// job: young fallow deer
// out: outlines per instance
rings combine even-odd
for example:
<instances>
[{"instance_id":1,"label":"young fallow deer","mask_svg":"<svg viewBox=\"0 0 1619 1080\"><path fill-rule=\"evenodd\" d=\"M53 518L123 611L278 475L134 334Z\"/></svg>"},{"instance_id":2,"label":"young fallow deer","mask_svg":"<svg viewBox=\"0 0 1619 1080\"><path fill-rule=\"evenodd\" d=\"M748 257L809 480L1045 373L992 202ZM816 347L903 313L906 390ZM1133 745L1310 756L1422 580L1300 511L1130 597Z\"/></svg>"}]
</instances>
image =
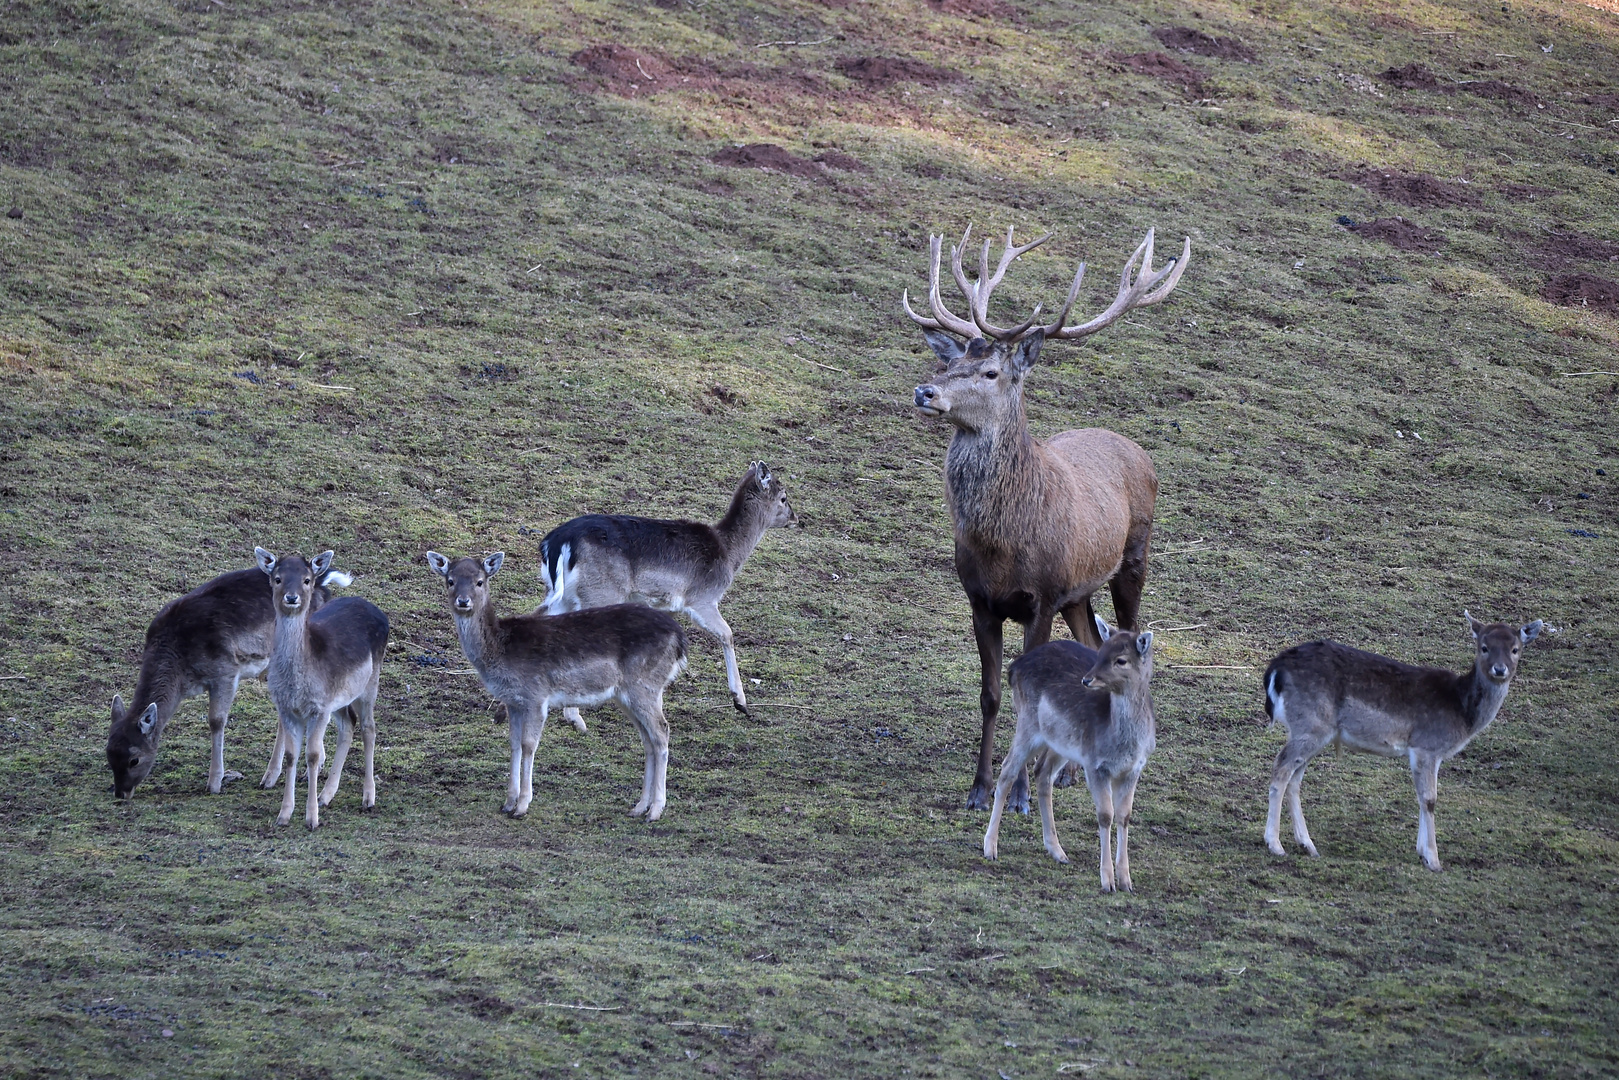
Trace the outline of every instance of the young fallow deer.
<instances>
[{"instance_id":1,"label":"young fallow deer","mask_svg":"<svg viewBox=\"0 0 1619 1080\"><path fill-rule=\"evenodd\" d=\"M511 773L503 812L517 818L527 813L533 797L533 759L550 709L616 703L637 726L646 753L642 795L630 814L656 821L665 809L669 729L663 710L663 692L687 664L684 632L669 614L639 605L614 605L552 616L540 613L498 618L490 602L488 581L503 565L504 553L498 552L481 560L467 557L453 559L429 550L426 562L447 583L450 606L464 654L478 672L488 692L505 705L510 727Z\"/></svg>"},{"instance_id":2,"label":"young fallow deer","mask_svg":"<svg viewBox=\"0 0 1619 1080\"><path fill-rule=\"evenodd\" d=\"M1153 634L1116 630L1097 617L1094 624L1102 644L1099 652L1072 641L1052 641L1023 654L1008 670L1018 720L1011 747L1000 772L983 851L992 860L998 856L998 832L1011 790L1029 761L1040 758L1034 781L1046 850L1061 864L1069 861L1055 833L1052 794L1054 775L1066 760L1081 765L1095 805L1100 839L1100 875L1102 892L1132 891L1128 854L1128 831L1137 781L1155 745L1155 721L1150 691ZM1117 827L1117 852L1110 852L1110 833Z\"/></svg>"},{"instance_id":3,"label":"young fallow deer","mask_svg":"<svg viewBox=\"0 0 1619 1080\"><path fill-rule=\"evenodd\" d=\"M723 649L728 684L736 708L749 715L730 628L719 612L719 603L766 530L797 522L782 484L764 462L754 462L742 478L724 516L713 525L692 521L595 514L577 517L552 530L541 542L542 576L549 591L544 610L551 615L620 603L636 603L689 615L696 625L718 638ZM575 726L584 729L576 708L569 707L564 713Z\"/></svg>"},{"instance_id":4,"label":"young fallow deer","mask_svg":"<svg viewBox=\"0 0 1619 1080\"><path fill-rule=\"evenodd\" d=\"M1301 810L1300 781L1311 758L1331 744L1386 757L1405 757L1411 770L1419 809L1417 851L1429 870L1440 871L1434 821L1439 764L1458 753L1494 720L1505 699L1523 647L1539 636L1545 624L1539 619L1519 627L1503 623L1484 624L1463 611L1476 648L1472 669L1459 675L1444 669L1414 666L1325 639L1286 649L1271 662L1264 676L1266 714L1287 731L1287 742L1277 756L1270 786L1265 840L1274 855L1286 854L1279 837L1282 800L1288 798L1296 840L1311 857L1317 855Z\"/></svg>"},{"instance_id":5,"label":"young fallow deer","mask_svg":"<svg viewBox=\"0 0 1619 1080\"><path fill-rule=\"evenodd\" d=\"M342 597L315 608L311 602L316 583L328 573L334 554L329 550L308 561L297 555L280 557L261 547L255 547L255 558L272 585L276 616L274 643L267 671L269 691L278 713L280 732L263 787L274 787L287 757L291 759L277 825L289 825L294 811L298 759L306 762L306 825L312 830L319 827L319 810L335 798L356 725L360 728L364 754L362 807L375 806L375 704L389 632L389 618L373 603L358 597ZM337 714L340 740L324 788L316 790L324 757L324 735L332 715Z\"/></svg>"},{"instance_id":6,"label":"young fallow deer","mask_svg":"<svg viewBox=\"0 0 1619 1080\"><path fill-rule=\"evenodd\" d=\"M206 692L209 697L208 720L213 742L207 790L217 795L226 779L241 779L241 773L225 771L224 732L241 680L260 676L268 665L274 637L275 613L271 590L260 570L252 568L223 574L163 606L146 631L139 677L127 708L121 696L115 696L106 752L117 798L128 799L153 768L162 734L181 701ZM328 588L351 584L349 575L329 569L312 590L311 605L318 607L329 598Z\"/></svg>"},{"instance_id":7,"label":"young fallow deer","mask_svg":"<svg viewBox=\"0 0 1619 1080\"><path fill-rule=\"evenodd\" d=\"M1145 579L1158 483L1151 460L1137 444L1111 431L1094 428L1066 431L1040 441L1029 434L1023 399L1023 381L1047 340L1084 338L1105 328L1130 311L1166 300L1189 265L1191 240L1162 270L1152 270L1154 235L1151 229L1124 266L1117 296L1104 311L1082 324L1066 325L1086 270L1082 262L1061 312L1049 325L1036 325L1039 307L1023 323L1004 328L989 322L988 300L1014 259L1047 240L1050 234L1014 248L1011 228L996 271L989 273L989 242L983 245L977 281L970 284L961 266L971 227L951 250L951 272L969 304L970 321L952 314L940 297L941 236L931 237L930 318L916 314L903 296L904 311L918 324L939 360L935 382L915 388L915 404L924 416L946 418L955 428L946 457L946 493L954 529L956 569L969 601L981 665L982 734L975 778L966 803L971 810L989 807L996 719L1001 697L1002 623L1009 618L1023 625L1025 652L1049 641L1053 617L1060 612L1077 640L1094 646L1092 594L1109 584L1119 626L1134 629ZM1020 776L1013 800L1019 810L1027 809L1027 779Z\"/></svg>"}]
</instances>

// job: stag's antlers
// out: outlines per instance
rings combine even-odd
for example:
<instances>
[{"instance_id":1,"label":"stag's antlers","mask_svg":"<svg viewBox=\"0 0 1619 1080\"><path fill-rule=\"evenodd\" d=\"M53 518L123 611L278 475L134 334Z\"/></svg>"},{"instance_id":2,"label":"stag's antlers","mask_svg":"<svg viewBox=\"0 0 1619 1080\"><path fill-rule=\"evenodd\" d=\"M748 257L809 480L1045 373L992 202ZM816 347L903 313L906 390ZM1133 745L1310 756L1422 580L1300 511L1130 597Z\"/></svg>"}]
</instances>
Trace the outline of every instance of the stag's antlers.
<instances>
[{"instance_id":1,"label":"stag's antlers","mask_svg":"<svg viewBox=\"0 0 1619 1080\"><path fill-rule=\"evenodd\" d=\"M1013 246L1013 229L1009 226L1004 250L993 276L989 271L990 242L986 239L981 250L978 281L969 283L961 263L972 230L969 223L959 245L951 245L951 269L956 282L969 304L970 321L957 317L945 306L940 293L940 271L943 235L930 236L931 253L929 303L934 317L920 316L909 307L908 290L901 296L904 309L911 319L926 329L941 329L970 339L976 337L1014 342L1033 332L1041 307L1038 303L1028 319L1012 328L1000 328L988 321L987 305L992 291L999 285L1012 261L1050 238L1050 232L1023 246ZM1040 328L1048 339L1077 339L1104 329L1128 311L1160 302L1173 291L1190 262L1190 238L1186 237L1181 254L1169 261L1161 270L1152 271L1155 230L1151 229L1124 265L1119 291L1113 302L1101 313L1080 325L1064 325L1076 301L1087 266L1081 262L1061 312L1053 322Z\"/></svg>"}]
</instances>

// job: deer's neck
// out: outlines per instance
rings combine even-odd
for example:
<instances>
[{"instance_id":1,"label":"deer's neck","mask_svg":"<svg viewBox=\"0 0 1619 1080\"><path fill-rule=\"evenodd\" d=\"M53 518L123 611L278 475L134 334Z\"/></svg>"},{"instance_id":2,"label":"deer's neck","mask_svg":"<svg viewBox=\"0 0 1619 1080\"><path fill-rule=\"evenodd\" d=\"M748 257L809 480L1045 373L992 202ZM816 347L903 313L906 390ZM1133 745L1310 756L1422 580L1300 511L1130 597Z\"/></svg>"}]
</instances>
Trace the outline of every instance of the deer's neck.
<instances>
[{"instance_id":1,"label":"deer's neck","mask_svg":"<svg viewBox=\"0 0 1619 1080\"><path fill-rule=\"evenodd\" d=\"M130 704L130 716L139 716L147 706L155 703L157 708L153 738L160 733L177 708L185 693L187 681L182 660L173 650L161 648L148 653L144 658Z\"/></svg>"},{"instance_id":2,"label":"deer's neck","mask_svg":"<svg viewBox=\"0 0 1619 1080\"><path fill-rule=\"evenodd\" d=\"M271 669L286 673L308 671L309 644L308 637L308 605L299 608L295 614L288 615L281 611L278 603L277 607L274 640L271 657Z\"/></svg>"},{"instance_id":3,"label":"deer's neck","mask_svg":"<svg viewBox=\"0 0 1619 1080\"><path fill-rule=\"evenodd\" d=\"M1472 732L1480 731L1494 720L1506 698L1510 682L1499 683L1489 679L1476 664L1470 676L1463 676L1461 680L1461 705L1464 719Z\"/></svg>"},{"instance_id":4,"label":"deer's neck","mask_svg":"<svg viewBox=\"0 0 1619 1080\"><path fill-rule=\"evenodd\" d=\"M733 500L726 514L714 527L725 550L726 560L733 574L740 569L757 545L768 526L770 507L769 500L749 500L740 490Z\"/></svg>"},{"instance_id":5,"label":"deer's neck","mask_svg":"<svg viewBox=\"0 0 1619 1080\"><path fill-rule=\"evenodd\" d=\"M455 612L454 619L458 636L465 655L482 676L489 668L499 665L504 656L504 644L492 606L486 603L467 616Z\"/></svg>"},{"instance_id":6,"label":"deer's neck","mask_svg":"<svg viewBox=\"0 0 1619 1080\"><path fill-rule=\"evenodd\" d=\"M994 546L1001 539L1027 535L1024 519L1038 514L1040 501L1039 449L1028 431L1021 405L1002 426L973 431L959 428L952 438L947 455L946 468L947 491L958 538Z\"/></svg>"},{"instance_id":7,"label":"deer's neck","mask_svg":"<svg viewBox=\"0 0 1619 1080\"><path fill-rule=\"evenodd\" d=\"M1123 693L1114 692L1110 696L1110 712L1112 722L1116 728L1143 730L1151 728L1154 718L1150 691L1146 680L1142 680L1141 685L1133 686Z\"/></svg>"}]
</instances>

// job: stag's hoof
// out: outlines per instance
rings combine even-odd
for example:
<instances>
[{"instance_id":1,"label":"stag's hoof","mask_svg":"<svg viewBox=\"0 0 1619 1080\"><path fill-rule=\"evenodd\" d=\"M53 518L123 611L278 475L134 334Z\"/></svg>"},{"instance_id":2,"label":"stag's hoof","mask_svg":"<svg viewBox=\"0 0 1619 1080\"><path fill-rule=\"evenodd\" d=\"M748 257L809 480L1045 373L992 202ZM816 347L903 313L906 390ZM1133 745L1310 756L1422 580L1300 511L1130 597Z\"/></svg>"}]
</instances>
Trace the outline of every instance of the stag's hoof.
<instances>
[{"instance_id":1,"label":"stag's hoof","mask_svg":"<svg viewBox=\"0 0 1619 1080\"><path fill-rule=\"evenodd\" d=\"M976 781L968 793L966 804L967 810L991 810L993 803L993 792L989 786Z\"/></svg>"}]
</instances>

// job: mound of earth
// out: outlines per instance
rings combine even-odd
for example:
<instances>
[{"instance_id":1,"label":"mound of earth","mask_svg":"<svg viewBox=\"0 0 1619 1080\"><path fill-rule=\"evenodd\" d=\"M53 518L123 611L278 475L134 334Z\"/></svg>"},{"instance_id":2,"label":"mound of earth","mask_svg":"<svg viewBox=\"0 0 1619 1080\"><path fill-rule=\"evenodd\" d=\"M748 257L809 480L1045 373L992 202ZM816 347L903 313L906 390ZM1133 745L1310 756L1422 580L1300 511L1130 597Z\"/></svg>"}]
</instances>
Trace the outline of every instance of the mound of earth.
<instances>
[{"instance_id":1,"label":"mound of earth","mask_svg":"<svg viewBox=\"0 0 1619 1080\"><path fill-rule=\"evenodd\" d=\"M1584 273L1558 275L1550 280L1542 291L1542 297L1550 302L1567 307L1583 307L1619 316L1619 282Z\"/></svg>"},{"instance_id":2,"label":"mound of earth","mask_svg":"<svg viewBox=\"0 0 1619 1080\"><path fill-rule=\"evenodd\" d=\"M835 65L846 77L875 86L884 86L903 81L927 84L937 84L958 81L961 77L958 73L914 59L891 57L854 57L837 60Z\"/></svg>"},{"instance_id":3,"label":"mound of earth","mask_svg":"<svg viewBox=\"0 0 1619 1080\"><path fill-rule=\"evenodd\" d=\"M1464 185L1443 180L1426 173L1411 174L1360 167L1332 174L1335 178L1361 185L1376 194L1415 208L1426 208L1460 206L1471 207L1479 205L1480 198Z\"/></svg>"},{"instance_id":4,"label":"mound of earth","mask_svg":"<svg viewBox=\"0 0 1619 1080\"><path fill-rule=\"evenodd\" d=\"M959 16L982 18L999 18L1011 21L1018 21L1019 15L1018 10L1005 0L928 0L929 5L940 12Z\"/></svg>"},{"instance_id":5,"label":"mound of earth","mask_svg":"<svg viewBox=\"0 0 1619 1080\"><path fill-rule=\"evenodd\" d=\"M1189 93L1194 95L1201 92L1208 77L1207 73L1177 58L1162 52L1153 51L1128 55L1113 53L1109 58L1133 72L1148 75L1179 86Z\"/></svg>"},{"instance_id":6,"label":"mound of earth","mask_svg":"<svg viewBox=\"0 0 1619 1080\"><path fill-rule=\"evenodd\" d=\"M829 168L850 172L871 172L870 167L856 158L850 155L835 149L829 149L817 155L813 160Z\"/></svg>"},{"instance_id":7,"label":"mound of earth","mask_svg":"<svg viewBox=\"0 0 1619 1080\"><path fill-rule=\"evenodd\" d=\"M572 54L570 61L595 76L606 89L620 96L641 96L677 87L710 86L715 83L716 71L702 62L689 60L671 61L653 53L640 50L618 43L606 43L589 47Z\"/></svg>"},{"instance_id":8,"label":"mound of earth","mask_svg":"<svg viewBox=\"0 0 1619 1080\"><path fill-rule=\"evenodd\" d=\"M1436 74L1419 63L1412 62L1402 67L1396 68L1392 67L1379 74L1378 78L1398 89L1411 90L1446 91L1450 89L1449 84L1442 83Z\"/></svg>"},{"instance_id":9,"label":"mound of earth","mask_svg":"<svg viewBox=\"0 0 1619 1080\"><path fill-rule=\"evenodd\" d=\"M1455 83L1455 89L1486 98L1506 101L1517 104L1532 105L1537 104L1537 98L1530 92L1497 79L1488 79Z\"/></svg>"},{"instance_id":10,"label":"mound of earth","mask_svg":"<svg viewBox=\"0 0 1619 1080\"><path fill-rule=\"evenodd\" d=\"M846 168L829 160L835 155L837 159L856 160L836 151L830 151L813 160L801 157L775 144L757 143L726 147L711 155L710 160L716 164L739 168L751 168L797 176L810 179L827 179L827 166L834 168Z\"/></svg>"},{"instance_id":11,"label":"mound of earth","mask_svg":"<svg viewBox=\"0 0 1619 1080\"><path fill-rule=\"evenodd\" d=\"M1190 27L1173 26L1159 28L1152 31L1153 37L1166 47L1177 51L1215 58L1250 62L1256 59L1254 51L1235 37L1216 37Z\"/></svg>"},{"instance_id":12,"label":"mound of earth","mask_svg":"<svg viewBox=\"0 0 1619 1080\"><path fill-rule=\"evenodd\" d=\"M1552 233L1550 237L1538 247L1539 263L1550 269L1558 269L1572 262L1581 260L1619 262L1619 243L1579 233Z\"/></svg>"},{"instance_id":13,"label":"mound of earth","mask_svg":"<svg viewBox=\"0 0 1619 1080\"><path fill-rule=\"evenodd\" d=\"M1439 232L1421 227L1402 217L1388 217L1346 226L1353 232L1363 237L1384 241L1402 251L1434 251L1445 243L1445 236Z\"/></svg>"}]
</instances>

